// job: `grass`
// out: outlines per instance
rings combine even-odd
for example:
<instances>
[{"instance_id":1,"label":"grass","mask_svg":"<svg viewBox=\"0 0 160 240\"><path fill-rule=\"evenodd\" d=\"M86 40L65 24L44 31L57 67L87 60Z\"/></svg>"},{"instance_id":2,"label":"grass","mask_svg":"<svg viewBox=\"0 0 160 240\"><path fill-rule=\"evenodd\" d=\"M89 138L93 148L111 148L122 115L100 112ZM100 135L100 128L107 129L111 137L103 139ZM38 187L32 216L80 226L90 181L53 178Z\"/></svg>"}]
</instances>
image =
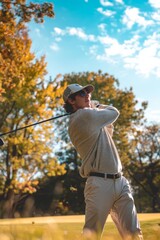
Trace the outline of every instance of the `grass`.
<instances>
[{"instance_id":1,"label":"grass","mask_svg":"<svg viewBox=\"0 0 160 240\"><path fill-rule=\"evenodd\" d=\"M78 240L82 239L81 234L82 229L83 225L83 221L74 221L74 217L72 216L73 219L71 223L66 221L62 222L59 221L55 222L48 221L47 223L42 222L44 218L41 218L40 222L35 222L33 217L31 221L24 223L24 219L18 219L16 223L9 220L0 220L0 240ZM156 240L160 239L160 216L159 214L159 218L151 219L141 220L141 226L145 240ZM108 221L106 225L104 231L102 240L119 240L121 239L117 230L112 221Z\"/></svg>"}]
</instances>

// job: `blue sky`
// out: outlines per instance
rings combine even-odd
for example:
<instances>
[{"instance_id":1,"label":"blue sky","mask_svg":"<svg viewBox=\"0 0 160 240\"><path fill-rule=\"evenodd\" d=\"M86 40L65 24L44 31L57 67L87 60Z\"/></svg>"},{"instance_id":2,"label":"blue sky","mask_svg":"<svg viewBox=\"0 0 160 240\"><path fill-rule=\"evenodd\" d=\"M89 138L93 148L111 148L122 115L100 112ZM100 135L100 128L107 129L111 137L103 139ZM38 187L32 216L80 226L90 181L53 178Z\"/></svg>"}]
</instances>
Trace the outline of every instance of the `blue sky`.
<instances>
[{"instance_id":1,"label":"blue sky","mask_svg":"<svg viewBox=\"0 0 160 240\"><path fill-rule=\"evenodd\" d=\"M160 0L56 0L44 1L41 0L33 2L50 2L54 3L55 19L46 18L43 24L30 23L30 36L32 40L32 49L38 57L42 54L46 56L48 74L54 78L58 74L62 74L74 72L95 71L101 70L105 73L109 73L119 80L121 89L133 87L133 91L136 97L139 102L148 101L148 107L146 113L146 117L149 122L160 122L160 110L159 106L160 102Z\"/></svg>"}]
</instances>

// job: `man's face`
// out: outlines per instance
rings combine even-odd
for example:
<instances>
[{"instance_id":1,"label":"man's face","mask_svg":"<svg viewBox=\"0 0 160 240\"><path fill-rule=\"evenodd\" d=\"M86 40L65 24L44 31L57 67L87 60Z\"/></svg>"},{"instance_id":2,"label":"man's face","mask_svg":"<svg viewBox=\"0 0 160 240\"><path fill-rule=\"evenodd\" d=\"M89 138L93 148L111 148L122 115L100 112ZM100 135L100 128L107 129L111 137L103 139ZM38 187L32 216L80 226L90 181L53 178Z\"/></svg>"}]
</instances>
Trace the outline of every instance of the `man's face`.
<instances>
[{"instance_id":1,"label":"man's face","mask_svg":"<svg viewBox=\"0 0 160 240\"><path fill-rule=\"evenodd\" d=\"M91 93L88 93L86 89L82 90L74 94L73 98L70 99L70 103L71 103L74 109L74 111L78 110L79 109L87 107L91 107Z\"/></svg>"}]
</instances>

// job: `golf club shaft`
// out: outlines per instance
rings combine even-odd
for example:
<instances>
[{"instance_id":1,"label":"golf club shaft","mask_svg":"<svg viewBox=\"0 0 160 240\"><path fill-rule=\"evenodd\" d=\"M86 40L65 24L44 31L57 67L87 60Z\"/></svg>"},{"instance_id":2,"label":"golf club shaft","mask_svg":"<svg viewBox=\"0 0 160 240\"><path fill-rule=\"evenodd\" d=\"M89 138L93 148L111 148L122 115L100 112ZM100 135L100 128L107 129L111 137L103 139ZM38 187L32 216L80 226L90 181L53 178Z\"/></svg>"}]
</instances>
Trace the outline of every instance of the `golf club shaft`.
<instances>
[{"instance_id":1,"label":"golf club shaft","mask_svg":"<svg viewBox=\"0 0 160 240\"><path fill-rule=\"evenodd\" d=\"M16 132L20 130L22 130L30 127L33 126L43 123L48 121L55 120L55 119L69 115L71 114L66 113L68 114L61 115L54 117L44 120L38 122L28 125L27 125L23 127L18 128L14 130L13 130L0 134L0 137L11 133Z\"/></svg>"}]
</instances>

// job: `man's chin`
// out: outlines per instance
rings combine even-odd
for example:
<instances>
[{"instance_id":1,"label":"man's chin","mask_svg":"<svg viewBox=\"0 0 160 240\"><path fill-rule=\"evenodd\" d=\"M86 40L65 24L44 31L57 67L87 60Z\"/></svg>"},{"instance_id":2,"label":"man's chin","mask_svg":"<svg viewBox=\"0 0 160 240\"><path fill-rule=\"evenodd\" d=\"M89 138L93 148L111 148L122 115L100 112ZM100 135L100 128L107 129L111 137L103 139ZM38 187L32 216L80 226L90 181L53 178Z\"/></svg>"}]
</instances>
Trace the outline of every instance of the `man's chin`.
<instances>
[{"instance_id":1,"label":"man's chin","mask_svg":"<svg viewBox=\"0 0 160 240\"><path fill-rule=\"evenodd\" d=\"M90 102L87 102L86 105L87 108L91 108L91 106Z\"/></svg>"}]
</instances>

